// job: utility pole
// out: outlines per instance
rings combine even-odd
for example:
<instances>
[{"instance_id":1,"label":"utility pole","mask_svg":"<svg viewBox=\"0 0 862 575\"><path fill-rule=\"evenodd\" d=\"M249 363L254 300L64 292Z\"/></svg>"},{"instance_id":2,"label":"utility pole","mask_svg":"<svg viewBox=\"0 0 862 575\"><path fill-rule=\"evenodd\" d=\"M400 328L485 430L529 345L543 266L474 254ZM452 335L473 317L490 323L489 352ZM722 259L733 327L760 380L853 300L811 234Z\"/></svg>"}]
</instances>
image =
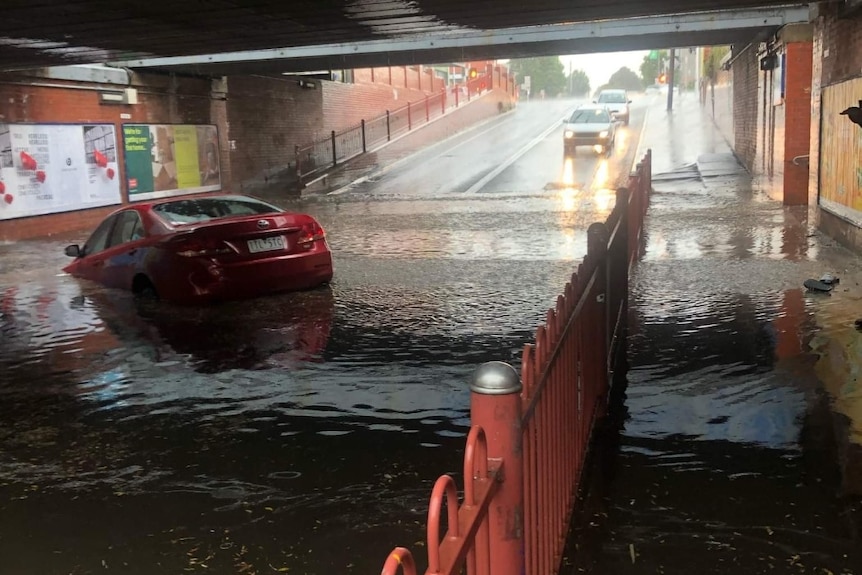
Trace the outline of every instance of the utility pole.
<instances>
[{"instance_id":1,"label":"utility pole","mask_svg":"<svg viewBox=\"0 0 862 575\"><path fill-rule=\"evenodd\" d=\"M675 80L675 67L676 61L675 48L670 48L669 65L667 75L668 94L667 103L667 110L670 111L673 109L673 100Z\"/></svg>"}]
</instances>

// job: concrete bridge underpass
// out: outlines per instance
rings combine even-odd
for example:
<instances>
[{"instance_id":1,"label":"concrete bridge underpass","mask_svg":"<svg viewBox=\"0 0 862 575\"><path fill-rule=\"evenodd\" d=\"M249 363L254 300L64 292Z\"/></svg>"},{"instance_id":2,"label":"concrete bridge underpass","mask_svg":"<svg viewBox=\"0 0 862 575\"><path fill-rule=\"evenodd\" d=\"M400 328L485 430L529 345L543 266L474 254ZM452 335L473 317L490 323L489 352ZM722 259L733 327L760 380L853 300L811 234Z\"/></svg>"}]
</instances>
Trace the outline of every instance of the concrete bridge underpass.
<instances>
[{"instance_id":1,"label":"concrete bridge underpass","mask_svg":"<svg viewBox=\"0 0 862 575\"><path fill-rule=\"evenodd\" d=\"M10 71L79 63L110 62L129 67L155 67L193 73L219 75L335 69L579 53L724 44L743 46L766 38L784 25L809 21L808 5L764 0L689 1L684 9L663 0L606 4L537 0L527 10L515 0L495 2L493 12L482 2L453 3L440 0L377 2L370 0L333 2L308 8L302 5L260 1L237 5L222 1L202 12L199 3L181 0L164 9L130 3L105 9L102 3L90 0L34 6L15 0L0 6L0 70Z\"/></svg>"}]
</instances>

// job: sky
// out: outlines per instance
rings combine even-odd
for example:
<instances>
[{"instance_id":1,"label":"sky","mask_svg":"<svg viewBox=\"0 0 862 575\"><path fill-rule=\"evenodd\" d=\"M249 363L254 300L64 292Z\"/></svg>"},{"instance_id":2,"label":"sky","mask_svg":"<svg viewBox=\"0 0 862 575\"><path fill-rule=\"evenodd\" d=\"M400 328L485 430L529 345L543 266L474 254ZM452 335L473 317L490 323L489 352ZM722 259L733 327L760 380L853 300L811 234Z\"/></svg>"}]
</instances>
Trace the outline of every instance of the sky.
<instances>
[{"instance_id":1,"label":"sky","mask_svg":"<svg viewBox=\"0 0 862 575\"><path fill-rule=\"evenodd\" d=\"M564 66L564 73L568 75L570 61L573 70L581 69L586 73L590 80L591 89L595 89L608 82L611 75L624 66L629 67L635 74L640 74L640 66L649 51L634 51L630 52L622 52L587 54L559 56Z\"/></svg>"}]
</instances>

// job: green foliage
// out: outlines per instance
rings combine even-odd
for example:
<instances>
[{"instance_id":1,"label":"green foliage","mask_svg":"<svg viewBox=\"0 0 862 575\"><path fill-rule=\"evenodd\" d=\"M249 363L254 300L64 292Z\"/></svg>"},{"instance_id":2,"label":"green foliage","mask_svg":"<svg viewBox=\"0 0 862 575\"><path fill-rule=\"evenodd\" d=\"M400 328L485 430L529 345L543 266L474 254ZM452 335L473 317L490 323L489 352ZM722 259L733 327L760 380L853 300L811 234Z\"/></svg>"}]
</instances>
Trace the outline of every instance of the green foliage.
<instances>
[{"instance_id":1,"label":"green foliage","mask_svg":"<svg viewBox=\"0 0 862 575\"><path fill-rule=\"evenodd\" d=\"M572 96L584 96L589 94L590 90L590 83L589 78L583 70L573 70L569 78L569 82L570 92Z\"/></svg>"},{"instance_id":2,"label":"green foliage","mask_svg":"<svg viewBox=\"0 0 862 575\"><path fill-rule=\"evenodd\" d=\"M709 78L714 80L717 73L720 69L721 61L731 50L730 46L713 46L704 50L703 55L703 65L704 75Z\"/></svg>"},{"instance_id":3,"label":"green foliage","mask_svg":"<svg viewBox=\"0 0 862 575\"><path fill-rule=\"evenodd\" d=\"M611 89L622 89L632 91L637 91L643 89L643 83L641 78L633 71L627 67L622 67L611 76L606 86Z\"/></svg>"},{"instance_id":4,"label":"green foliage","mask_svg":"<svg viewBox=\"0 0 862 575\"><path fill-rule=\"evenodd\" d=\"M649 55L646 55L640 65L640 72L643 86L648 86L654 84L659 76L663 71L663 67L669 58L669 51L665 50L658 50L658 58L654 59L650 59Z\"/></svg>"},{"instance_id":5,"label":"green foliage","mask_svg":"<svg viewBox=\"0 0 862 575\"><path fill-rule=\"evenodd\" d=\"M509 65L511 70L515 73L519 83L523 83L524 77L529 76L531 80L531 86L530 90L532 95L538 95L542 89L549 98L558 95L568 90L568 83L564 71L564 67L558 56L549 56L511 60Z\"/></svg>"}]
</instances>

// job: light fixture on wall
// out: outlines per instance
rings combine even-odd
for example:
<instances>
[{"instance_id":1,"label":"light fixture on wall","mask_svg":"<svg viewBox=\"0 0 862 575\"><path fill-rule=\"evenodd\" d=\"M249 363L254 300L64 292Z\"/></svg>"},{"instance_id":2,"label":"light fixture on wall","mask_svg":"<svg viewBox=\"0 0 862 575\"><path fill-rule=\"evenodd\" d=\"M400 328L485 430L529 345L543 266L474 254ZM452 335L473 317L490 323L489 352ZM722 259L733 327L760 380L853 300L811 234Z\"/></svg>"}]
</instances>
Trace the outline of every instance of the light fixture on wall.
<instances>
[{"instance_id":1,"label":"light fixture on wall","mask_svg":"<svg viewBox=\"0 0 862 575\"><path fill-rule=\"evenodd\" d=\"M299 87L306 89L315 89L317 88L317 84L315 82L303 79L299 79L298 82Z\"/></svg>"},{"instance_id":2,"label":"light fixture on wall","mask_svg":"<svg viewBox=\"0 0 862 575\"><path fill-rule=\"evenodd\" d=\"M760 70L764 71L773 70L777 67L778 62L778 58L775 54L771 54L764 57L760 60Z\"/></svg>"},{"instance_id":3,"label":"light fixture on wall","mask_svg":"<svg viewBox=\"0 0 862 575\"><path fill-rule=\"evenodd\" d=\"M100 92L100 101L104 104L110 104L133 105L138 104L138 94L136 88L126 88L121 91L104 91Z\"/></svg>"}]
</instances>

